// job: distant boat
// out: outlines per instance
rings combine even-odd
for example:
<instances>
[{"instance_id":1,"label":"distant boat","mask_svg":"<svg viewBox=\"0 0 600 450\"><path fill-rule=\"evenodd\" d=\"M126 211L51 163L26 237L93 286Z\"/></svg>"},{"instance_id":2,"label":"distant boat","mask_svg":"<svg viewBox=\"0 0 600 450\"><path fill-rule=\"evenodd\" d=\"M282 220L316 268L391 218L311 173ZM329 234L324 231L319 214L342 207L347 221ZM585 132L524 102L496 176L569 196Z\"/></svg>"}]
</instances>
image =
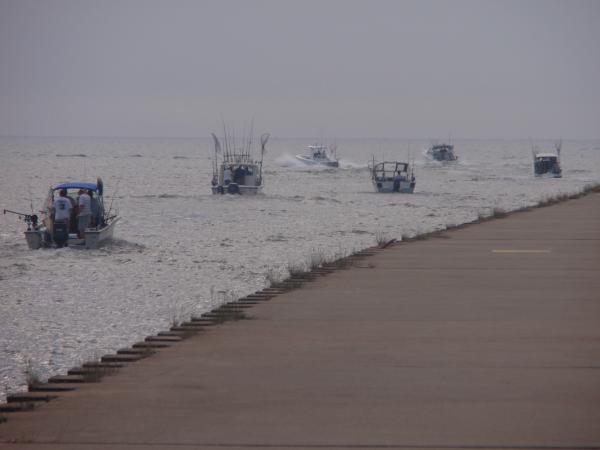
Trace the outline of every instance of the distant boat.
<instances>
[{"instance_id":1,"label":"distant boat","mask_svg":"<svg viewBox=\"0 0 600 450\"><path fill-rule=\"evenodd\" d=\"M263 187L263 175L262 170L264 154L266 150L266 144L270 136L269 134L263 134L260 139L260 160L254 160L252 156L253 139L251 135L243 139L244 145L236 148L235 138L227 134L226 130L223 139L223 146L216 135L212 133L215 149L215 155L213 168L212 189L212 194L226 194L254 195L261 192Z\"/></svg>"},{"instance_id":2,"label":"distant boat","mask_svg":"<svg viewBox=\"0 0 600 450\"><path fill-rule=\"evenodd\" d=\"M436 161L456 161L458 158L454 152L454 144L444 144L446 143L439 144L435 143L430 146L426 153L429 158Z\"/></svg>"},{"instance_id":3,"label":"distant boat","mask_svg":"<svg viewBox=\"0 0 600 450\"><path fill-rule=\"evenodd\" d=\"M315 144L308 146L309 153L305 155L298 154L294 157L306 164L311 165L320 165L330 167L339 167L339 160L335 158L334 152L328 146Z\"/></svg>"},{"instance_id":4,"label":"distant boat","mask_svg":"<svg viewBox=\"0 0 600 450\"><path fill-rule=\"evenodd\" d=\"M50 188L41 213L42 219L41 224L37 215L33 214L29 215L7 210L3 211L17 214L23 216L28 227L25 233L25 238L30 249L38 249L44 247L80 246L90 249L96 249L108 240L112 238L115 225L119 218L116 214L111 215L109 211L105 210L102 181L99 177L96 183L82 182L71 182L59 184ZM92 193L92 215L89 226L85 230L82 237L77 236L77 195L81 189ZM66 197L71 203L73 207L70 213L70 219L64 222L54 220L54 215L52 209L55 199L62 190L66 190Z\"/></svg>"},{"instance_id":5,"label":"distant boat","mask_svg":"<svg viewBox=\"0 0 600 450\"><path fill-rule=\"evenodd\" d=\"M541 152L536 146L532 146L532 150L534 173L535 177L562 178L562 171L560 161L560 156L562 144L562 140L555 143L555 153L547 152Z\"/></svg>"},{"instance_id":6,"label":"distant boat","mask_svg":"<svg viewBox=\"0 0 600 450\"><path fill-rule=\"evenodd\" d=\"M372 183L377 192L386 193L413 193L415 188L416 182L413 168L411 164L407 162L393 161L385 161L376 163L373 158L372 171Z\"/></svg>"}]
</instances>

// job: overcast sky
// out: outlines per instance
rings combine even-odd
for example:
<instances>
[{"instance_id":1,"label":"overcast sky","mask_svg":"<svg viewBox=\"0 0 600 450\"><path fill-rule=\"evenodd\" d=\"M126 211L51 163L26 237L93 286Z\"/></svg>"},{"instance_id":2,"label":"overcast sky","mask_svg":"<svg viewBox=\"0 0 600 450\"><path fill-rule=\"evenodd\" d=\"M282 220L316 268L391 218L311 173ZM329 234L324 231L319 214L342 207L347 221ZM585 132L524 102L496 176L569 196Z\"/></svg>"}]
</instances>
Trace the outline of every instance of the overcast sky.
<instances>
[{"instance_id":1,"label":"overcast sky","mask_svg":"<svg viewBox=\"0 0 600 450\"><path fill-rule=\"evenodd\" d=\"M241 123L254 117L257 129L281 137L381 137L426 138L452 136L468 138L600 138L600 1L477 1L227 0L205 1L163 0L0 0L0 135L54 136L205 137L224 119Z\"/></svg>"}]
</instances>

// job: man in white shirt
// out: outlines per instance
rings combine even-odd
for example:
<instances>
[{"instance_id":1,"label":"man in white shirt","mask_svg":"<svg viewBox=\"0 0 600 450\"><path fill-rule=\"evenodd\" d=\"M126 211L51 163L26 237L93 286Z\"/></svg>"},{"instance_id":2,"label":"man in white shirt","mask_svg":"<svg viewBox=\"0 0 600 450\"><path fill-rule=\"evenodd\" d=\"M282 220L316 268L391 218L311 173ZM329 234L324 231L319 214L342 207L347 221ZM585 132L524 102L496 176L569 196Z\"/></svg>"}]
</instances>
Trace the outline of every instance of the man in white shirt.
<instances>
[{"instance_id":1,"label":"man in white shirt","mask_svg":"<svg viewBox=\"0 0 600 450\"><path fill-rule=\"evenodd\" d=\"M69 223L71 215L72 205L70 201L67 197L67 192L65 189L61 189L59 193L59 197L55 199L53 203L54 221L59 222Z\"/></svg>"},{"instance_id":2,"label":"man in white shirt","mask_svg":"<svg viewBox=\"0 0 600 450\"><path fill-rule=\"evenodd\" d=\"M223 173L223 184L225 185L229 185L231 181L232 173L231 168L229 167L225 167Z\"/></svg>"},{"instance_id":3,"label":"man in white shirt","mask_svg":"<svg viewBox=\"0 0 600 450\"><path fill-rule=\"evenodd\" d=\"M84 234L85 230L90 224L92 215L91 206L91 198L84 189L80 189L79 193L78 206L78 232L79 238L84 238Z\"/></svg>"}]
</instances>

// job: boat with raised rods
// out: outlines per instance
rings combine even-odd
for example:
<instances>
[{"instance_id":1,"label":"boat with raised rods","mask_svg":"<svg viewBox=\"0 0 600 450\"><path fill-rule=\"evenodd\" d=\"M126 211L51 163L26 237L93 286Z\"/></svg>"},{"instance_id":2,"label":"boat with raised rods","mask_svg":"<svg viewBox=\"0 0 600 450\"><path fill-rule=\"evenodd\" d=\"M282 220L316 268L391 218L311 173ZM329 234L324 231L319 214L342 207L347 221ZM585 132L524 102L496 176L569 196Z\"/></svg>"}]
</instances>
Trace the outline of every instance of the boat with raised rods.
<instances>
[{"instance_id":1,"label":"boat with raised rods","mask_svg":"<svg viewBox=\"0 0 600 450\"><path fill-rule=\"evenodd\" d=\"M445 162L446 161L456 161L458 158L454 152L454 145L452 144L440 143L442 144L434 143L428 148L426 155L432 160Z\"/></svg>"},{"instance_id":2,"label":"boat with raised rods","mask_svg":"<svg viewBox=\"0 0 600 450\"><path fill-rule=\"evenodd\" d=\"M305 155L298 154L294 156L300 161L309 165L320 165L328 167L339 167L339 161L336 157L335 153L335 149L332 149L325 145L319 145L315 144L308 146L309 153Z\"/></svg>"},{"instance_id":3,"label":"boat with raised rods","mask_svg":"<svg viewBox=\"0 0 600 450\"><path fill-rule=\"evenodd\" d=\"M24 234L29 248L33 249L70 246L77 246L89 249L96 249L112 238L115 225L120 218L115 214L111 214L110 208L106 211L104 203L104 188L102 180L98 178L96 183L84 182L68 182L55 185L50 188L42 209L40 213L42 217L41 222L36 214L24 214L8 210L3 211L21 215L27 224L27 229ZM78 234L77 195L84 192L90 196L91 215L89 223L83 232ZM67 206L60 209L65 210L63 220L56 220L55 201L59 196L64 198Z\"/></svg>"},{"instance_id":4,"label":"boat with raised rods","mask_svg":"<svg viewBox=\"0 0 600 450\"><path fill-rule=\"evenodd\" d=\"M562 172L560 160L560 156L562 144L562 140L555 143L555 153L540 151L538 147L532 145L532 150L534 174L535 177L562 178Z\"/></svg>"},{"instance_id":5,"label":"boat with raised rods","mask_svg":"<svg viewBox=\"0 0 600 450\"><path fill-rule=\"evenodd\" d=\"M416 180L412 164L407 162L393 161L385 161L377 163L373 159L372 168L372 183L377 192L386 193L413 193L416 185Z\"/></svg>"},{"instance_id":6,"label":"boat with raised rods","mask_svg":"<svg viewBox=\"0 0 600 450\"><path fill-rule=\"evenodd\" d=\"M236 146L235 138L227 133L226 128L222 145L220 140L213 132L211 135L214 142L215 154L213 163L212 194L228 194L255 195L261 192L264 184L262 170L264 154L266 150L266 144L270 136L267 132L260 136L260 160L255 160L252 155L255 143L251 134L243 139L243 146Z\"/></svg>"}]
</instances>

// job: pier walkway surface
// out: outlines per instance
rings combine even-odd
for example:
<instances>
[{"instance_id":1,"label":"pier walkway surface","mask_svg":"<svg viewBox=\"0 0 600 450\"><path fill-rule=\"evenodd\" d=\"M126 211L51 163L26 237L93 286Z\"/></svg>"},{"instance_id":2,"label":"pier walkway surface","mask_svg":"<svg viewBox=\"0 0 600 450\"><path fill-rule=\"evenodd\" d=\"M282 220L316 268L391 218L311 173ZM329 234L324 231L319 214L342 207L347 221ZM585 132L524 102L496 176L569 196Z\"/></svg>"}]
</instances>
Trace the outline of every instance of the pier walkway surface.
<instances>
[{"instance_id":1,"label":"pier walkway surface","mask_svg":"<svg viewBox=\"0 0 600 450\"><path fill-rule=\"evenodd\" d=\"M224 323L139 361L98 383L90 383L30 412L11 413L8 421L0 426L0 448L57 450L88 449L287 448L300 449L385 448L478 448L493 449L600 448L600 194L594 193L581 198L442 233L436 237L391 246L345 270L340 270L247 310L251 319Z\"/></svg>"}]
</instances>

